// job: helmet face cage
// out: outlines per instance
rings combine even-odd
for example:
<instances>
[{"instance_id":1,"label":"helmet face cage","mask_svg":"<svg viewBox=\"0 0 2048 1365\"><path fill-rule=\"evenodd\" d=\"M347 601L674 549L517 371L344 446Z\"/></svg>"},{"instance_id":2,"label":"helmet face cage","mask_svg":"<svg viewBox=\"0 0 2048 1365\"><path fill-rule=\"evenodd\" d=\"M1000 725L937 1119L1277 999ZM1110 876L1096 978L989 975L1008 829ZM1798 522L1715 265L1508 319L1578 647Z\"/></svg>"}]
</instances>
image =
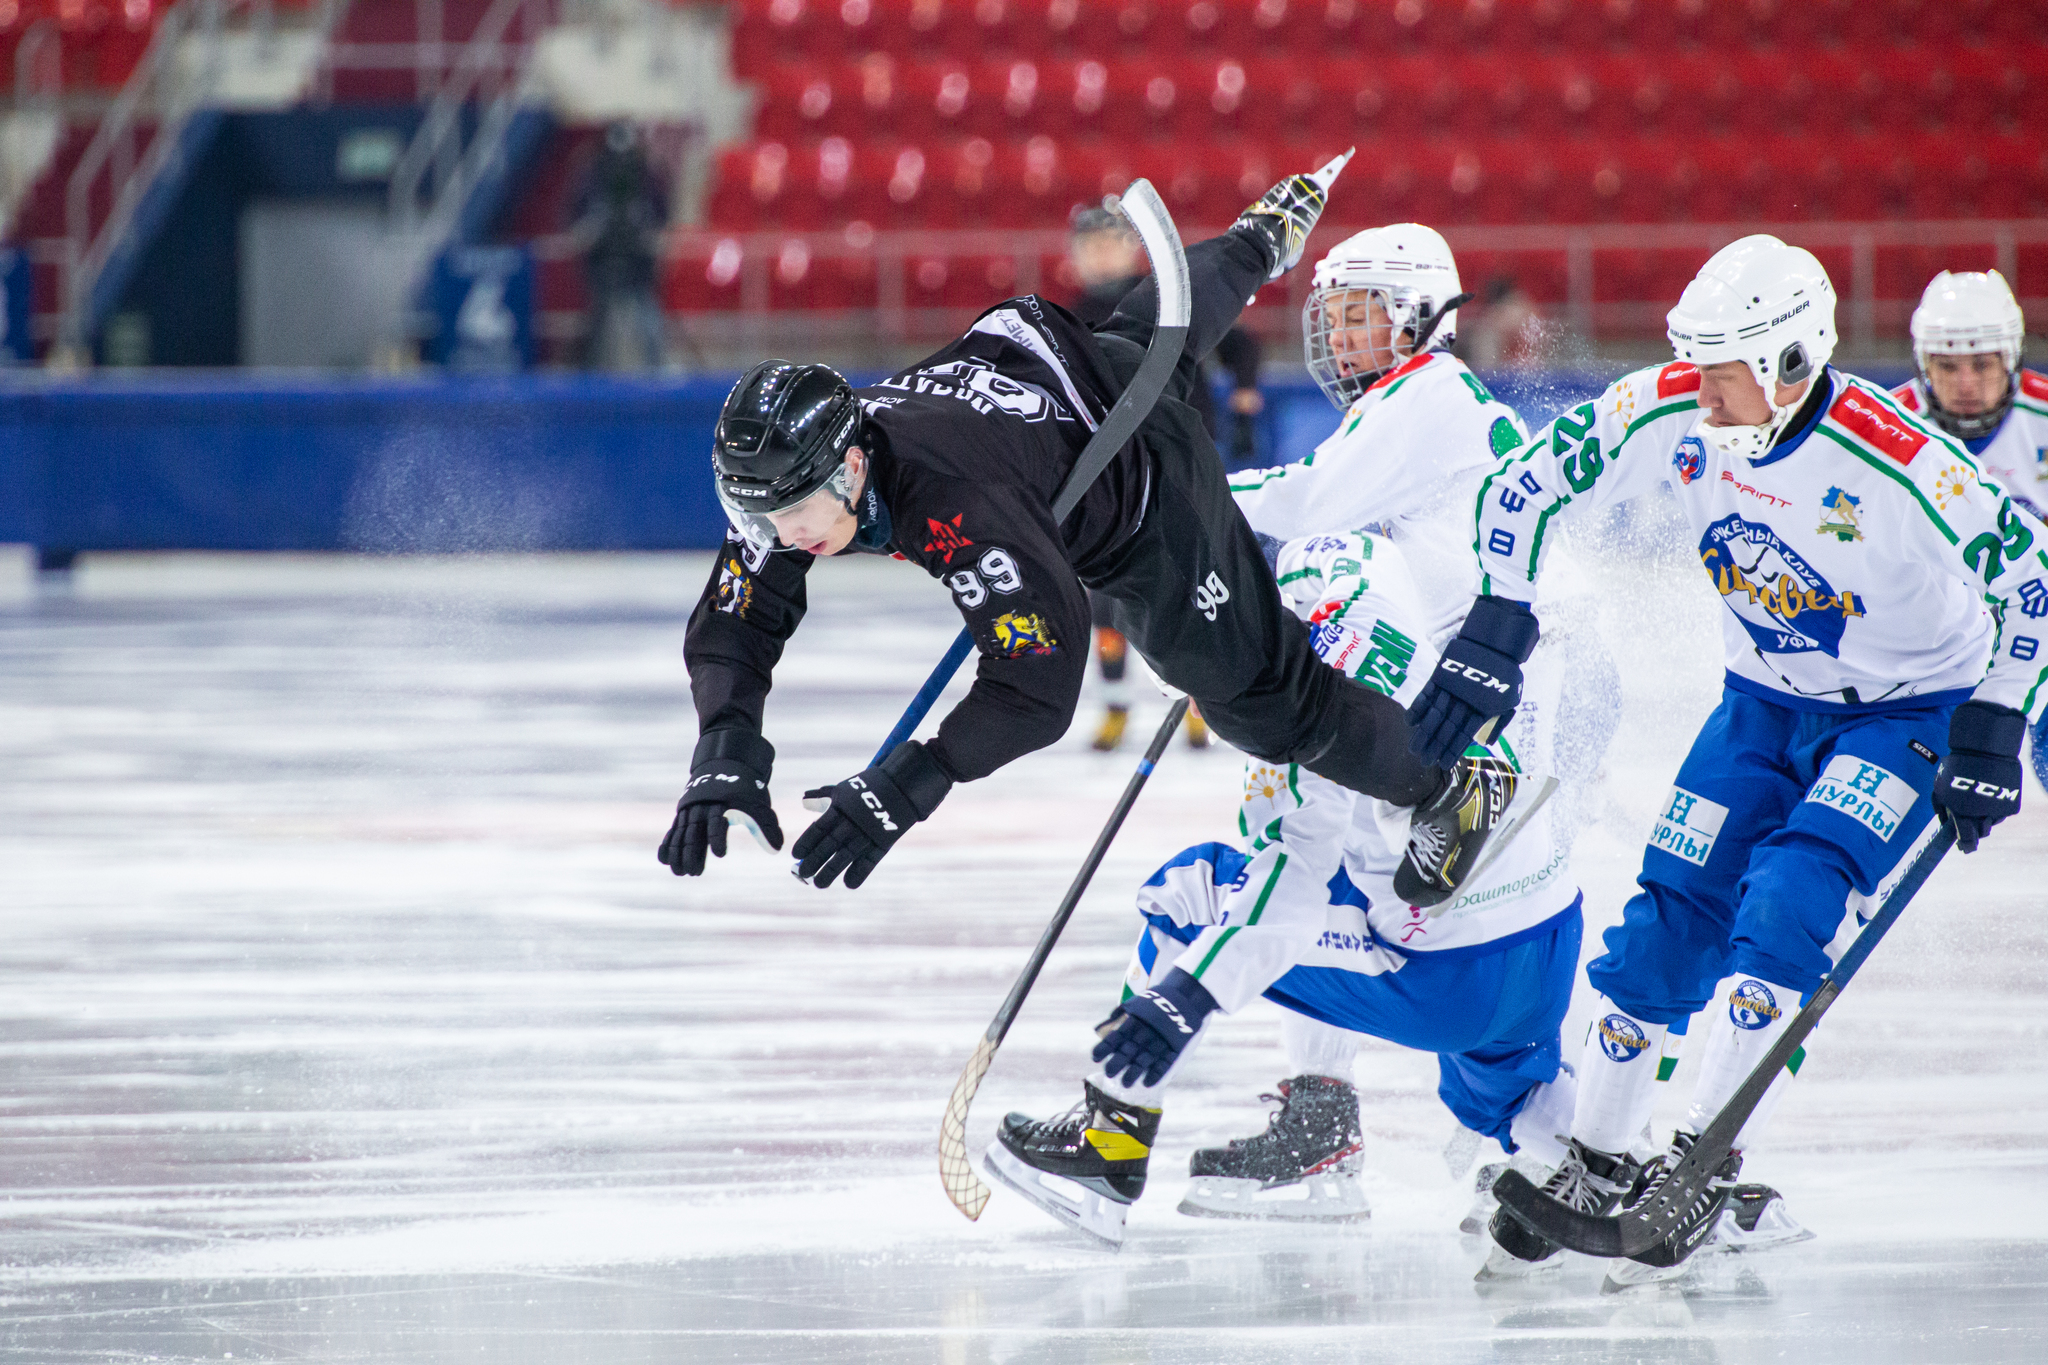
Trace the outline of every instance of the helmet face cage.
<instances>
[{"instance_id":1,"label":"helmet face cage","mask_svg":"<svg viewBox=\"0 0 2048 1365\"><path fill-rule=\"evenodd\" d=\"M2024 337L2024 321L2001 274L1992 272L1985 276L1943 273L1931 282L1911 321L1914 359L1929 400L1929 418L1959 439L1972 440L1994 433L2003 422L2013 402ZM1961 415L1944 408L1936 394L1929 370L1929 358L1940 356L1962 357L1987 354L1998 356L2006 380L1999 400L1982 413Z\"/></svg>"},{"instance_id":2,"label":"helmet face cage","mask_svg":"<svg viewBox=\"0 0 2048 1365\"><path fill-rule=\"evenodd\" d=\"M1412 288L1332 284L1313 288L1304 306L1303 325L1306 365L1318 385L1338 410L1348 409L1377 378L1409 357L1400 350L1401 335L1413 336L1417 315L1427 302ZM1369 305L1376 305L1390 323L1389 345L1382 349L1370 345L1371 322ZM1347 325L1346 312L1356 307L1368 307L1367 318ZM1447 336L1431 339L1448 343Z\"/></svg>"}]
</instances>

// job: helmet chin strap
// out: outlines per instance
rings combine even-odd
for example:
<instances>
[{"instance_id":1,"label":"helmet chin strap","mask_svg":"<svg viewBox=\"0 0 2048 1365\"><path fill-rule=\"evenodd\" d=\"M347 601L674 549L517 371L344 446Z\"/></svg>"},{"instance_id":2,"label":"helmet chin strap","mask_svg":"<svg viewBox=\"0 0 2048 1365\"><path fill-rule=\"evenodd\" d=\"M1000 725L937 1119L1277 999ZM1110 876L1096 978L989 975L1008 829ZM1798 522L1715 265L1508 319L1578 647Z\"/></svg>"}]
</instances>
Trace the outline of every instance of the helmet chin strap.
<instances>
[{"instance_id":1,"label":"helmet chin strap","mask_svg":"<svg viewBox=\"0 0 2048 1365\"><path fill-rule=\"evenodd\" d=\"M1761 424L1721 426L1703 423L1699 431L1705 441L1723 455L1756 461L1767 453L1786 424L1810 395L1812 382L1809 378L1789 404L1781 406L1774 399L1774 384L1765 389L1766 400L1771 409L1771 416Z\"/></svg>"}]
</instances>

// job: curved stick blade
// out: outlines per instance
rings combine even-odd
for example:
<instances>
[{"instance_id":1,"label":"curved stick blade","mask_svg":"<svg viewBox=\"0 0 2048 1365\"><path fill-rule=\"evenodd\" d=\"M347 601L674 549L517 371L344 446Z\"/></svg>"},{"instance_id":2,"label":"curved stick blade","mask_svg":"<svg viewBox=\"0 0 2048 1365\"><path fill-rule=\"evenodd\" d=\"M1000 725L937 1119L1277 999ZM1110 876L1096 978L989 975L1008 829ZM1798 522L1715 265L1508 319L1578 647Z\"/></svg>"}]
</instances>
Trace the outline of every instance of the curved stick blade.
<instances>
[{"instance_id":1,"label":"curved stick blade","mask_svg":"<svg viewBox=\"0 0 2048 1365\"><path fill-rule=\"evenodd\" d=\"M978 1220L992 1193L975 1172L967 1149L965 1127L969 1110L981 1082L991 1066L997 1045L985 1036L978 1044L956 1084L948 1101L942 1120L939 1147L939 1172L948 1198L970 1221Z\"/></svg>"}]
</instances>

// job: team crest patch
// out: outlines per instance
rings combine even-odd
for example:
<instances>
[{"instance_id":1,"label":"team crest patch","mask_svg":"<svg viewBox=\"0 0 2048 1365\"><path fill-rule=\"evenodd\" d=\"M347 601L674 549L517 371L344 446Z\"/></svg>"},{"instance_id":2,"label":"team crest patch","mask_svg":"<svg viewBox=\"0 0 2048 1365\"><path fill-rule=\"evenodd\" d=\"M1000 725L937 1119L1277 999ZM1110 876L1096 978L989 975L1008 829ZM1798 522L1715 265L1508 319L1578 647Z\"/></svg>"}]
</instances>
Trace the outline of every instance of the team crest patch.
<instances>
[{"instance_id":1,"label":"team crest patch","mask_svg":"<svg viewBox=\"0 0 2048 1365\"><path fill-rule=\"evenodd\" d=\"M1704 440L1696 436L1687 436L1681 440L1673 455L1673 466L1681 485L1688 485L1703 473L1705 458Z\"/></svg>"},{"instance_id":2,"label":"team crest patch","mask_svg":"<svg viewBox=\"0 0 2048 1365\"><path fill-rule=\"evenodd\" d=\"M1838 754L1831 758L1805 799L1838 810L1888 842L1919 796L1912 786L1889 771L1848 754Z\"/></svg>"},{"instance_id":3,"label":"team crest patch","mask_svg":"<svg viewBox=\"0 0 2048 1365\"><path fill-rule=\"evenodd\" d=\"M1042 617L1035 613L1010 612L995 619L993 629L998 652L1002 657L1013 658L1028 655L1050 655L1058 652L1057 643Z\"/></svg>"},{"instance_id":4,"label":"team crest patch","mask_svg":"<svg viewBox=\"0 0 2048 1365\"><path fill-rule=\"evenodd\" d=\"M1602 1050L1616 1063L1627 1063L1642 1055L1648 1046L1648 1039L1644 1031L1633 1020L1618 1014L1610 1014L1599 1021L1597 1026Z\"/></svg>"},{"instance_id":5,"label":"team crest patch","mask_svg":"<svg viewBox=\"0 0 2048 1365\"><path fill-rule=\"evenodd\" d=\"M1744 979L1736 985L1729 996L1730 1018L1735 1025L1746 1030L1757 1030L1765 1028L1782 1016L1782 1010L1769 987L1756 979Z\"/></svg>"},{"instance_id":6,"label":"team crest patch","mask_svg":"<svg viewBox=\"0 0 2048 1365\"><path fill-rule=\"evenodd\" d=\"M1822 500L1822 517L1817 529L1818 534L1834 534L1839 541L1846 542L1863 539L1859 521L1860 499L1836 487L1830 487Z\"/></svg>"},{"instance_id":7,"label":"team crest patch","mask_svg":"<svg viewBox=\"0 0 2048 1365\"><path fill-rule=\"evenodd\" d=\"M1675 786L1656 822L1650 841L1651 846L1703 867L1706 863L1728 812L1727 807Z\"/></svg>"},{"instance_id":8,"label":"team crest patch","mask_svg":"<svg viewBox=\"0 0 2048 1365\"><path fill-rule=\"evenodd\" d=\"M1794 653L1818 650L1837 658L1847 620L1865 615L1864 607L1851 589L1837 594L1827 580L1768 525L1731 514L1710 525L1700 544L1701 561L1717 589L1762 653Z\"/></svg>"},{"instance_id":9,"label":"team crest patch","mask_svg":"<svg viewBox=\"0 0 2048 1365\"><path fill-rule=\"evenodd\" d=\"M924 547L924 553L942 553L944 563L949 566L953 552L973 546L976 542L961 535L960 527L965 513L956 515L947 522L942 522L934 518L927 518L931 539Z\"/></svg>"},{"instance_id":10,"label":"team crest patch","mask_svg":"<svg viewBox=\"0 0 2048 1365\"><path fill-rule=\"evenodd\" d=\"M744 619L751 602L753 582L746 572L739 556L728 554L723 561L713 609Z\"/></svg>"}]
</instances>

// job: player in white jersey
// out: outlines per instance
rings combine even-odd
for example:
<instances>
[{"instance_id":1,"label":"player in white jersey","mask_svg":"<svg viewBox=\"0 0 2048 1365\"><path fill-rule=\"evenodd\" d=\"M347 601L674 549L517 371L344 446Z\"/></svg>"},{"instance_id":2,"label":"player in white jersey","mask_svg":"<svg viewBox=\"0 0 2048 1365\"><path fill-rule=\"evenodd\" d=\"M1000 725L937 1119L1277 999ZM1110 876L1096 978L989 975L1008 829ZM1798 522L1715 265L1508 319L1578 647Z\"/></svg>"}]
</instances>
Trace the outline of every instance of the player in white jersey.
<instances>
[{"instance_id":1,"label":"player in white jersey","mask_svg":"<svg viewBox=\"0 0 2048 1365\"><path fill-rule=\"evenodd\" d=\"M1407 904L1393 888L1406 842L1405 811L1355 794L1296 765L1277 766L1249 761L1239 830L1250 840L1245 851L1217 842L1197 844L1168 861L1138 892L1143 925L1119 1006L1104 1025L1081 1105L1048 1121L1010 1114L986 1159L990 1172L1057 1216L1111 1242L1121 1242L1126 1207L1141 1194L1170 1074L1215 1013L1239 1011L1262 995L1309 1019L1439 1053L1442 1098L1464 1125L1553 1164L1563 1153L1557 1135L1570 1109L1569 1076L1561 1071L1558 1034L1576 970L1581 930L1578 893L1546 838L1518 838L1435 916ZM1403 701L1418 691L1434 660L1420 623L1420 597L1398 547L1379 535L1307 537L1280 548L1276 568L1288 605L1314 625L1319 654L1356 682ZM1264 1180L1210 1172L1211 1211L1255 1212ZM1354 1182L1307 1188L1310 1216L1363 1216L1364 1201ZM1333 1172L1359 1150L1356 1098L1352 1096L1347 1135L1318 1162ZM1324 1119L1328 1095L1299 1096Z\"/></svg>"},{"instance_id":2,"label":"player in white jersey","mask_svg":"<svg viewBox=\"0 0 2048 1365\"><path fill-rule=\"evenodd\" d=\"M1451 353L1463 293L1454 256L1441 234L1423 224L1403 223L1361 231L1337 245L1318 262L1303 315L1306 366L1341 416L1335 431L1301 462L1232 475L1232 495L1254 531L1270 542L1368 526L1386 533L1412 569L1425 642L1437 649L1455 631L1478 584L1470 551L1470 508L1480 480L1529 435L1522 421ZM1618 716L1618 675L1599 638L1596 609L1563 572L1546 579L1546 618L1553 626L1531 666L1531 684L1511 742L1530 771L1559 773L1570 785L1552 811L1572 807L1596 769ZM1301 1181L1324 1165L1358 1130L1358 1101L1351 1080L1359 1035L1293 1015L1284 1030L1289 1079L1280 1083L1281 1108L1259 1136L1195 1153L1189 1206L1200 1209L1214 1185L1258 1176L1269 1188ZM1314 1216L1315 1200L1244 1201L1229 1189L1223 1205L1234 1213L1266 1209L1273 1216ZM1606 694L1582 685L1571 697L1581 704L1560 715L1561 679L1567 671L1610 679ZM1569 842L1547 818L1520 837L1553 842L1561 856ZM1317 1192L1340 1188L1347 1179L1341 1173L1315 1183Z\"/></svg>"},{"instance_id":3,"label":"player in white jersey","mask_svg":"<svg viewBox=\"0 0 2048 1365\"><path fill-rule=\"evenodd\" d=\"M1929 282L1910 323L1918 376L1892 393L1908 411L1923 415L1965 444L1985 472L2038 518L2048 503L2048 376L2022 367L2023 313L1999 272L1943 272ZM2032 763L2038 779L2048 787L2048 720L2033 730ZM2024 604L2029 611L2048 616L2048 598Z\"/></svg>"},{"instance_id":4,"label":"player in white jersey","mask_svg":"<svg viewBox=\"0 0 2048 1365\"><path fill-rule=\"evenodd\" d=\"M1693 1103L1661 1170L1683 1155L1830 969L1848 911L1866 906L1943 810L1967 853L2020 803L2019 747L2029 718L2048 704L2047 634L2026 611L2048 591L2048 529L2013 503L1959 440L1904 410L1887 392L1827 367L1836 340L1833 287L1812 254L1758 234L1717 252L1668 316L1677 363L1635 372L1549 426L1484 482L1474 516L1483 591L1410 714L1418 753L1454 751L1510 713L1538 623L1529 609L1553 527L1666 486L1698 541L1701 564L1725 605L1726 688L1659 810L1634 896L1587 975L1605 1000L1581 1061L1570 1154L1546 1190L1581 1209L1610 1213L1637 1183L1629 1147L1649 1118L1655 1069L1667 1029L1713 1000ZM1715 1223L1743 1158L1785 1088L1782 1076L1748 1122L1728 1160L1672 1238L1635 1259L1658 1270L1680 1265ZM1503 1211L1491 1225L1502 1254L1538 1262L1556 1249Z\"/></svg>"}]
</instances>

